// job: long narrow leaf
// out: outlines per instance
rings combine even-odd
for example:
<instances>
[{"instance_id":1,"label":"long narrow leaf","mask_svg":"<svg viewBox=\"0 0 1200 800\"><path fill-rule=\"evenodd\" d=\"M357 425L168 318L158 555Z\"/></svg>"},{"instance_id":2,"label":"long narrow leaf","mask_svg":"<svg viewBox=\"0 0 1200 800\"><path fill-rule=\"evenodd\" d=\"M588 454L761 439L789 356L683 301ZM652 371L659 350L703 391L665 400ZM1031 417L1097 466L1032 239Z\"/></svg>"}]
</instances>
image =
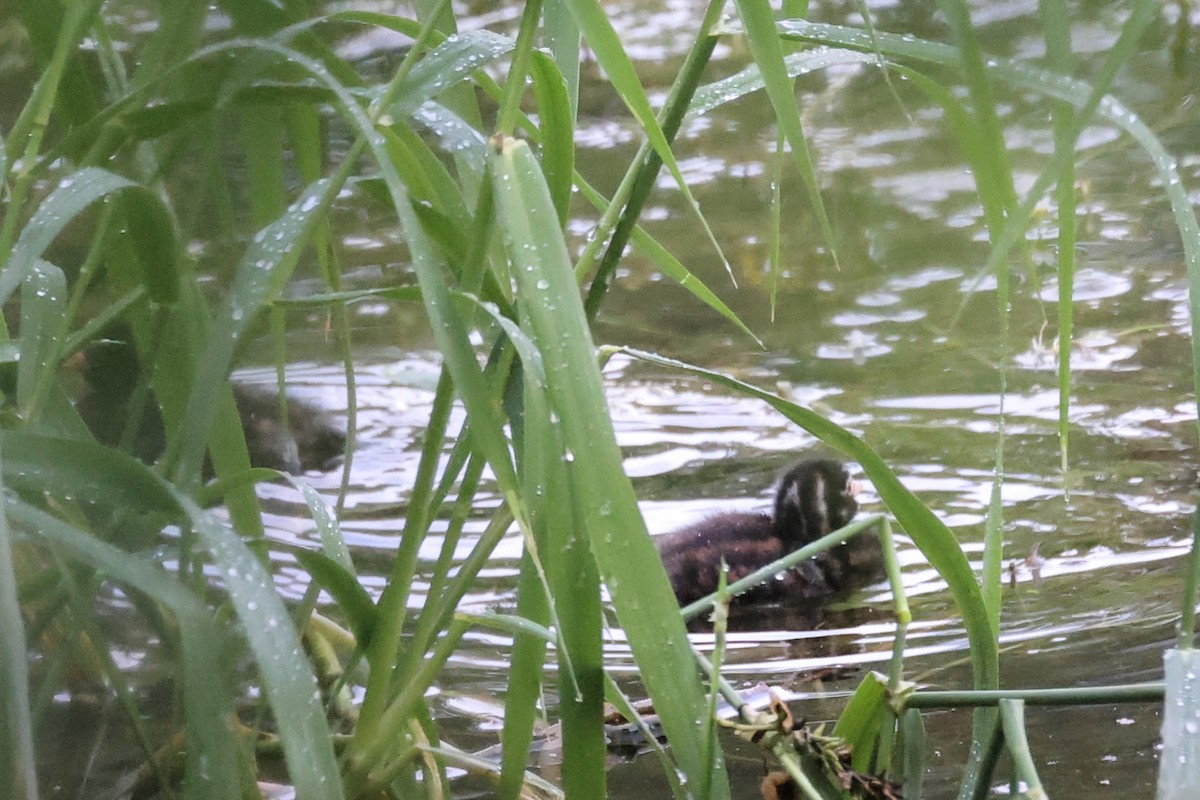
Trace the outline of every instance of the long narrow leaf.
<instances>
[{"instance_id":1,"label":"long narrow leaf","mask_svg":"<svg viewBox=\"0 0 1200 800\"><path fill-rule=\"evenodd\" d=\"M670 606L672 596L662 566L647 533L622 462L604 399L603 386L568 254L546 185L531 151L522 141L500 140L492 159L498 208L524 307L544 358L550 398L561 422L567 468L574 486L588 488L576 495L596 564L609 592L684 773L698 786L703 772L702 735L694 723L706 706L689 653L682 621L675 615L644 615L639 609ZM720 771L713 778L713 797L728 797L729 789Z\"/></svg>"},{"instance_id":2,"label":"long narrow leaf","mask_svg":"<svg viewBox=\"0 0 1200 800\"><path fill-rule=\"evenodd\" d=\"M186 504L195 529L211 554L216 568L230 595L262 677L265 692L277 722L290 776L296 788L298 799L335 800L342 797L339 773L317 683L286 609L275 590L273 579L235 531L212 514Z\"/></svg>"},{"instance_id":3,"label":"long narrow leaf","mask_svg":"<svg viewBox=\"0 0 1200 800\"><path fill-rule=\"evenodd\" d=\"M141 195L137 203L138 208L158 224L163 224L170 219L162 204L150 191L122 177L101 169L87 168L60 179L57 187L40 205L26 224L7 258L0 256L0 303L6 302L12 293L25 279L35 262L66 226L92 204L101 198L121 192L131 192Z\"/></svg>"},{"instance_id":4,"label":"long narrow leaf","mask_svg":"<svg viewBox=\"0 0 1200 800\"><path fill-rule=\"evenodd\" d=\"M9 499L7 506L9 517L63 548L76 559L149 596L171 609L178 623L182 645L182 680L188 747L188 766L185 778L185 799L192 800L240 796L235 738L230 734L233 715L231 673L225 660L229 652L225 638L214 623L212 613L190 593L164 572L143 560L130 558L128 554L20 501Z\"/></svg>"},{"instance_id":5,"label":"long narrow leaf","mask_svg":"<svg viewBox=\"0 0 1200 800\"><path fill-rule=\"evenodd\" d=\"M804 182L813 208L835 264L837 260L832 229L820 194L818 181L808 148L795 98L794 88L785 66L783 49L776 31L773 13L767 0L734 0L743 23L751 52L764 80L766 91L774 110L779 127L790 147L793 161Z\"/></svg>"},{"instance_id":6,"label":"long narrow leaf","mask_svg":"<svg viewBox=\"0 0 1200 800\"><path fill-rule=\"evenodd\" d=\"M673 177L684 198L700 223L706 235L731 275L732 271L729 263L684 179L664 134L653 112L633 65L598 0L562 0L570 9L575 21L615 90L642 127L651 146ZM700 35L708 35L709 31L702 31Z\"/></svg>"}]
</instances>

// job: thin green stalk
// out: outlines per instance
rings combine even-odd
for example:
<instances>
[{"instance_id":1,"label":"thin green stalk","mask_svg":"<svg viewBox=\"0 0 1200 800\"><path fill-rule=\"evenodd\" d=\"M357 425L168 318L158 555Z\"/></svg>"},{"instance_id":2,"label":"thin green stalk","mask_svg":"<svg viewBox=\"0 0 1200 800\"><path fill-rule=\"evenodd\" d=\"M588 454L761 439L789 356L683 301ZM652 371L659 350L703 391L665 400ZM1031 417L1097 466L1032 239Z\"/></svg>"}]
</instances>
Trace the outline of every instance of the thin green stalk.
<instances>
[{"instance_id":1,"label":"thin green stalk","mask_svg":"<svg viewBox=\"0 0 1200 800\"><path fill-rule=\"evenodd\" d=\"M4 508L0 505L0 705L5 721L0 729L0 797L11 798L38 797L38 789L33 732L29 700L28 654L13 558L13 541Z\"/></svg>"},{"instance_id":2,"label":"thin green stalk","mask_svg":"<svg viewBox=\"0 0 1200 800\"><path fill-rule=\"evenodd\" d=\"M1057 301L1058 335L1059 433L1060 455L1064 495L1069 491L1067 476L1069 465L1069 423L1073 310L1072 306L1075 265L1076 214L1075 163L1072 159L1063 159L1063 169L1057 180L1056 190L1058 231L1057 250L1058 296ZM1071 45L1069 13L1063 0L1039 0L1039 10L1043 25L1047 56L1051 67L1060 75L1074 74L1074 61ZM1056 151L1074 151L1075 141L1070 138L1074 117L1074 108L1067 101L1055 101L1051 107Z\"/></svg>"},{"instance_id":3,"label":"thin green stalk","mask_svg":"<svg viewBox=\"0 0 1200 800\"><path fill-rule=\"evenodd\" d=\"M452 622L431 654L402 689L380 718L377 727L378 735L366 744L360 755L352 762L345 778L346 794L351 797L368 794L387 785L408 762L402 758L391 757L390 750L427 690L435 681L470 625L470 619L459 617Z\"/></svg>"},{"instance_id":4,"label":"thin green stalk","mask_svg":"<svg viewBox=\"0 0 1200 800\"><path fill-rule=\"evenodd\" d=\"M109 203L104 206L92 237L87 254L72 285L65 314L67 328L72 326L87 295L87 290L101 262L105 250L103 246L117 205ZM65 354L72 351L64 350Z\"/></svg>"},{"instance_id":5,"label":"thin green stalk","mask_svg":"<svg viewBox=\"0 0 1200 800\"><path fill-rule=\"evenodd\" d=\"M16 144L23 142L24 147L19 159L11 159L9 164L21 163L21 168L13 182L0 233L0 265L6 261L14 243L19 225L24 218L24 205L34 181L42 140L49 125L68 60L85 29L103 4L103 0L93 0L89 3L67 3L53 54L42 72L31 97L14 124L7 138L9 151Z\"/></svg>"},{"instance_id":6,"label":"thin green stalk","mask_svg":"<svg viewBox=\"0 0 1200 800\"><path fill-rule=\"evenodd\" d=\"M401 540L386 586L377 604L382 625L375 633L366 651L370 668L356 736L363 736L362 742L375 738L375 728L392 694L393 669L400 647L404 623L407 616L407 601L415 569L415 563L420 544L428 527L431 510L428 505L428 499L441 454L445 433L454 399L453 386L447 370L443 368L438 384L415 481L410 495L409 510Z\"/></svg>"},{"instance_id":7,"label":"thin green stalk","mask_svg":"<svg viewBox=\"0 0 1200 800\"><path fill-rule=\"evenodd\" d=\"M891 589L893 593L893 610L899 623L905 627L911 622L912 616L905 591L902 572L895 546L890 517L883 516L877 531L881 543L885 572Z\"/></svg>"},{"instance_id":8,"label":"thin green stalk","mask_svg":"<svg viewBox=\"0 0 1200 800\"><path fill-rule=\"evenodd\" d=\"M524 783L529 750L533 738L535 721L538 715L538 700L542 699L543 673L548 650L544 639L531 634L515 634L513 639L506 691L501 738L501 776L498 793L499 800L516 800ZM548 600L537 580L529 554L523 552L517 588L516 615L542 625L548 624L549 617Z\"/></svg>"},{"instance_id":9,"label":"thin green stalk","mask_svg":"<svg viewBox=\"0 0 1200 800\"><path fill-rule=\"evenodd\" d=\"M400 547L379 606L384 619L388 620L385 634L389 644L380 650L381 658L394 659L398 653L400 640L407 613L407 602L419 546L427 532L433 513L445 495L444 491L431 493L436 472L439 465L454 398L453 385L448 371L443 368L438 384L415 483L410 498L410 509ZM460 278L475 292L482 281L487 235L492 223L490 180L479 194L475 216L478 223ZM462 469L468 442L467 431L463 430L443 474L441 486L448 488ZM419 624L426 636L440 627L436 620L445 619L442 614L429 614L426 609ZM383 709L381 704L391 692L378 693L379 700L372 699L369 689L363 708L372 707L371 719ZM424 651L424 645L414 641L409 663ZM372 661L373 668L383 666ZM430 599L438 596L431 592Z\"/></svg>"},{"instance_id":10,"label":"thin green stalk","mask_svg":"<svg viewBox=\"0 0 1200 800\"><path fill-rule=\"evenodd\" d=\"M662 165L662 159L648 142L644 142L634 156L629 169L611 198L609 207L603 214L592 239L588 242L575 267L577 280L582 280L589 270L599 248L608 240L608 245L594 276L585 301L585 311L589 321L594 319ZM711 0L699 27L699 33L682 66L659 116L663 133L668 143L673 141L686 114L699 83L700 77L711 56L718 40L711 30L719 21L725 4L723 0Z\"/></svg>"},{"instance_id":11,"label":"thin green stalk","mask_svg":"<svg viewBox=\"0 0 1200 800\"><path fill-rule=\"evenodd\" d=\"M404 88L403 83L413 68L424 54L434 34L439 33L439 21L450 6L450 0L437 0L427 16L422 28L399 66L377 101L373 103L370 118L375 121L393 104L395 96Z\"/></svg>"},{"instance_id":12,"label":"thin green stalk","mask_svg":"<svg viewBox=\"0 0 1200 800\"><path fill-rule=\"evenodd\" d=\"M768 288L770 321L774 324L776 317L776 310L782 267L782 196L783 166L785 162L784 146L785 142L783 133L780 129L776 134L775 151L770 157L771 173L770 184L771 194L768 242L768 265L769 273Z\"/></svg>"},{"instance_id":13,"label":"thin green stalk","mask_svg":"<svg viewBox=\"0 0 1200 800\"><path fill-rule=\"evenodd\" d=\"M1197 598L1200 591L1200 507L1194 512L1192 547L1188 558L1187 573L1182 595L1182 609L1179 635L1176 646L1181 650L1191 650L1195 645L1195 622Z\"/></svg>"},{"instance_id":14,"label":"thin green stalk","mask_svg":"<svg viewBox=\"0 0 1200 800\"><path fill-rule=\"evenodd\" d=\"M496 132L508 136L513 134L521 101L526 89L526 81L530 68L530 62L541 16L543 0L529 0L524 6L516 43L501 102L496 125Z\"/></svg>"},{"instance_id":15,"label":"thin green stalk","mask_svg":"<svg viewBox=\"0 0 1200 800\"><path fill-rule=\"evenodd\" d=\"M1012 763L1014 784L1019 781L1025 784L1024 797L1028 800L1048 800L1048 796L1043 788L1030 750L1025 728L1024 700L1006 698L999 701L1000 714L1006 746Z\"/></svg>"},{"instance_id":16,"label":"thin green stalk","mask_svg":"<svg viewBox=\"0 0 1200 800\"><path fill-rule=\"evenodd\" d=\"M992 776L1003 749L1003 735L997 708L979 708L974 711L971 747L958 794L960 800L985 800L991 792Z\"/></svg>"},{"instance_id":17,"label":"thin green stalk","mask_svg":"<svg viewBox=\"0 0 1200 800\"><path fill-rule=\"evenodd\" d=\"M441 597L445 590L454 555L465 523L473 507L473 502L486 461L477 455L471 455L458 486L458 493L448 521L447 530L443 537L443 545L429 581L428 598ZM426 625L423 613L413 637L413 647L422 649L430 631L426 630L422 635L422 628Z\"/></svg>"},{"instance_id":18,"label":"thin green stalk","mask_svg":"<svg viewBox=\"0 0 1200 800\"><path fill-rule=\"evenodd\" d=\"M995 706L1001 699L1021 699L1029 705L1046 706L1073 706L1099 704L1161 702L1165 685L1161 682L1146 682L1122 685L1040 689L944 691L940 690L917 691L903 699L900 710L909 709L950 708Z\"/></svg>"},{"instance_id":19,"label":"thin green stalk","mask_svg":"<svg viewBox=\"0 0 1200 800\"><path fill-rule=\"evenodd\" d=\"M722 564L716 595L712 618L715 641L711 662L711 670L714 675L719 675L725 656L729 603L730 597L727 584L727 566ZM702 741L703 748L702 763L707 767L702 777L699 797L705 798L709 796L712 783L715 753L719 744L717 740L717 709L720 692L715 682L710 685L707 717L705 721L705 735Z\"/></svg>"}]
</instances>

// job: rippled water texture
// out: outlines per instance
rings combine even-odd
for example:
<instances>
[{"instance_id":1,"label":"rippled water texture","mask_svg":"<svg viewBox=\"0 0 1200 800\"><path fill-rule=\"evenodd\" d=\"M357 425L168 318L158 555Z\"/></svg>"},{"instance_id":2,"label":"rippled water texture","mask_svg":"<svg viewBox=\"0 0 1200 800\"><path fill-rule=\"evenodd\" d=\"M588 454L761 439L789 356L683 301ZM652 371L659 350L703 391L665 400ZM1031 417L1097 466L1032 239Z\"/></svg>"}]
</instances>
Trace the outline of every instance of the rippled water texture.
<instances>
[{"instance_id":1,"label":"rippled water texture","mask_svg":"<svg viewBox=\"0 0 1200 800\"><path fill-rule=\"evenodd\" d=\"M978 558L998 430L1006 433L1005 536L1011 582L1003 600L1003 685L1066 686L1157 678L1177 614L1182 559L1195 500L1197 460L1182 250L1148 161L1133 144L1102 125L1087 130L1080 144L1080 209L1069 473L1060 471L1057 398L1052 219L1045 215L1029 241L1030 268L1015 279L1010 345L1000 344L994 280L980 274L988 250L973 183L940 114L898 78L890 88L877 68L836 67L799 81L799 98L836 237L841 269L826 254L797 176L784 173L785 265L772 322L766 269L773 127L765 100L749 97L687 124L677 147L680 164L735 269L736 290L668 180L661 182L643 217L647 228L734 308L767 345L762 350L632 253L595 332L602 342L629 344L718 369L810 405L863 436ZM612 415L652 532L664 532L717 509L766 507L775 474L813 446L813 439L760 404L691 378L618 358L607 369ZM394 550L439 367L417 308L355 305L359 428L344 527L361 573L382 575ZM887 660L892 636L887 591L878 586L832 614L820 630L774 629L731 636L728 675L743 686L763 681L796 691L808 719L832 718L863 670ZM1153 705L1031 713L1031 743L1051 792L1067 796L1149 796L1158 721ZM901 540L905 579L913 604L909 675L937 688L967 686L966 642L948 592L911 543ZM469 750L492 743L511 643L495 634L477 634L453 661L438 703L450 739ZM605 6L655 98L661 95L690 42L702 5L695 0L606 2ZM1166 57L1151 51L1132 64L1117 89L1161 134L1191 187L1200 186L1197 114L1177 115L1183 89L1164 78ZM602 189L611 190L637 144L636 129L587 62L582 96L579 170ZM1024 94L1003 96L1001 109L1020 191L1027 189L1052 148L1046 102ZM990 52L1016 58L1038 57L1042 48L1033 2L980 5L975 19ZM368 220L344 242L353 284L405 273L405 258L387 221ZM966 711L932 715L934 786L953 786L965 753ZM314 336L311 363L294 365L292 377L302 395L343 410L342 374ZM468 605L511 611L519 542L504 541ZM872 4L877 27L946 39L924 3ZM268 488L274 537L290 541L315 537L302 505L288 488ZM1080 52L1102 54L1116 35L1106 5L1077 7ZM744 797L752 794L763 769L758 754L733 743L732 771ZM612 773L613 797L645 791L658 767L633 765ZM718 48L712 79L745 65L743 45L730 38ZM466 555L497 497L486 489L457 554ZM375 35L347 44L365 57L388 57L391 40ZM632 681L633 663L615 630L608 661ZM594 221L581 204L569 226L580 242ZM479 24L512 26L515 8L483 15ZM310 475L319 490L335 494L340 475ZM820 8L827 21L855 23L854 12ZM442 542L433 535L420 552L428 569ZM1008 368L1008 394L999 397L998 366ZM271 373L249 370L242 379L271 382ZM868 490L863 511L882 510ZM1026 557L1044 558L1036 579ZM410 602L422 603L420 574Z\"/></svg>"}]
</instances>

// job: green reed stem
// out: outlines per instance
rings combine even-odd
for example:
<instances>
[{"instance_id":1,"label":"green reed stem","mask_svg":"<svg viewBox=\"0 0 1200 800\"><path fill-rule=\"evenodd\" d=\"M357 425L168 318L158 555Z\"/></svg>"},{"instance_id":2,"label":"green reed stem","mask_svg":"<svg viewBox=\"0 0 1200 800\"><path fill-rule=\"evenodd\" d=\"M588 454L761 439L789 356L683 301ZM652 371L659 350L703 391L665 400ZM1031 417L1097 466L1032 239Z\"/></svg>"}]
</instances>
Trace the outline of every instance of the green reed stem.
<instances>
[{"instance_id":1,"label":"green reed stem","mask_svg":"<svg viewBox=\"0 0 1200 800\"><path fill-rule=\"evenodd\" d=\"M539 26L543 4L542 0L529 0L524 7L511 64L505 84L496 126L496 132L509 136L513 135L521 100L526 90L526 79L529 73L533 47Z\"/></svg>"},{"instance_id":2,"label":"green reed stem","mask_svg":"<svg viewBox=\"0 0 1200 800\"><path fill-rule=\"evenodd\" d=\"M351 797L366 795L387 785L410 760L402 756L395 757L391 749L396 741L402 738L405 725L414 714L417 704L421 702L427 689L436 680L470 624L467 618L457 618L451 623L433 651L380 717L376 728L378 735L367 743L359 756L355 758L345 778L346 794ZM381 766L377 766L389 755L389 760Z\"/></svg>"},{"instance_id":3,"label":"green reed stem","mask_svg":"<svg viewBox=\"0 0 1200 800\"><path fill-rule=\"evenodd\" d=\"M576 277L581 279L588 270L599 247L603 245L611 228L613 233L594 276L585 301L585 312L589 321L594 319L663 162L648 142L644 142L636 153L629 169L614 193L609 207L602 215L593 239L585 248L576 265ZM664 136L668 144L673 141L687 112L703 71L712 55L717 39L711 30L719 22L725 0L711 0L701 23L698 35L682 66L659 117Z\"/></svg>"},{"instance_id":4,"label":"green reed stem","mask_svg":"<svg viewBox=\"0 0 1200 800\"><path fill-rule=\"evenodd\" d=\"M1002 700L1020 699L1029 705L1046 706L1069 706L1162 701L1165 685L1161 682L1146 682L1133 684L1089 687L1041 689L943 691L939 690L918 691L901 700L902 710L907 709L974 707L995 706Z\"/></svg>"},{"instance_id":5,"label":"green reed stem","mask_svg":"<svg viewBox=\"0 0 1200 800\"><path fill-rule=\"evenodd\" d=\"M1047 795L1041 783L1030 749L1025 727L1024 700L1007 698L999 701L1001 722L1005 741L1012 763L1014 782L1019 781L1025 784L1024 796L1030 800L1047 800Z\"/></svg>"},{"instance_id":6,"label":"green reed stem","mask_svg":"<svg viewBox=\"0 0 1200 800\"><path fill-rule=\"evenodd\" d=\"M0 506L0 704L5 710L5 722L0 733L0 795L7 797L36 797L38 793L33 727L29 702L29 656L20 602L17 591L17 582L12 548L14 543L4 509Z\"/></svg>"},{"instance_id":7,"label":"green reed stem","mask_svg":"<svg viewBox=\"0 0 1200 800\"><path fill-rule=\"evenodd\" d=\"M1196 607L1198 594L1200 590L1200 506L1193 515L1193 539L1188 561L1186 580L1183 590L1181 621L1177 647L1182 650L1189 650L1194 647Z\"/></svg>"},{"instance_id":8,"label":"green reed stem","mask_svg":"<svg viewBox=\"0 0 1200 800\"><path fill-rule=\"evenodd\" d=\"M715 641L711 659L712 675L719 675L725 657L729 602L730 598L727 583L727 567L722 564L712 617ZM716 750L719 745L717 738L717 709L720 692L715 682L710 685L707 719L705 721L705 730L702 742L703 750L702 762L705 766L705 771L702 776L700 797L708 797L711 789Z\"/></svg>"},{"instance_id":9,"label":"green reed stem","mask_svg":"<svg viewBox=\"0 0 1200 800\"><path fill-rule=\"evenodd\" d=\"M24 147L19 160L10 157L9 165L20 163L20 170L13 182L0 231L0 267L6 261L16 238L18 226L25 218L24 204L32 187L42 141L55 108L58 92L70 55L103 4L103 0L93 0L89 3L69 3L64 10L65 19L59 31L54 50L39 79L28 102L16 120L8 137L7 149L11 152L14 146L24 142ZM0 175L0 180L7 181L7 175Z\"/></svg>"}]
</instances>

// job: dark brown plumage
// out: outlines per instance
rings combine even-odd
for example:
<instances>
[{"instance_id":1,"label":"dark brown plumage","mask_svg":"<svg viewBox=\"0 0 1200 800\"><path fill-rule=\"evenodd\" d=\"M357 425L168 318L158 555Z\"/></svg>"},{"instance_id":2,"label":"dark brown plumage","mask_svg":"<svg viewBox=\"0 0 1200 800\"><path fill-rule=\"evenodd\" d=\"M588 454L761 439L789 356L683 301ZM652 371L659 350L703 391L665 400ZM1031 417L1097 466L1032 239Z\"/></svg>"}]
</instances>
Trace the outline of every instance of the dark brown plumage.
<instances>
[{"instance_id":1,"label":"dark brown plumage","mask_svg":"<svg viewBox=\"0 0 1200 800\"><path fill-rule=\"evenodd\" d=\"M778 486L773 513L726 512L715 514L687 527L658 538L657 546L679 603L684 606L717 590L722 558L727 566L730 583L849 523L857 512L857 488L842 464L832 460L816 459L801 461L784 474ZM882 574L881 552L877 538L869 534L853 536L849 542L824 552L739 597L734 604L778 602L811 606L821 599L873 582Z\"/></svg>"},{"instance_id":2,"label":"dark brown plumage","mask_svg":"<svg viewBox=\"0 0 1200 800\"><path fill-rule=\"evenodd\" d=\"M281 419L279 396L275 388L231 382L251 464L296 474L311 470L328 470L342 458L346 443L346 432L329 413L308 401L289 397L288 426ZM81 379L76 407L81 417L98 441L114 446L120 441L143 368L127 327L119 323L111 336L89 344L75 361ZM166 445L164 422L152 392L144 403L132 451L148 464L158 459Z\"/></svg>"}]
</instances>

